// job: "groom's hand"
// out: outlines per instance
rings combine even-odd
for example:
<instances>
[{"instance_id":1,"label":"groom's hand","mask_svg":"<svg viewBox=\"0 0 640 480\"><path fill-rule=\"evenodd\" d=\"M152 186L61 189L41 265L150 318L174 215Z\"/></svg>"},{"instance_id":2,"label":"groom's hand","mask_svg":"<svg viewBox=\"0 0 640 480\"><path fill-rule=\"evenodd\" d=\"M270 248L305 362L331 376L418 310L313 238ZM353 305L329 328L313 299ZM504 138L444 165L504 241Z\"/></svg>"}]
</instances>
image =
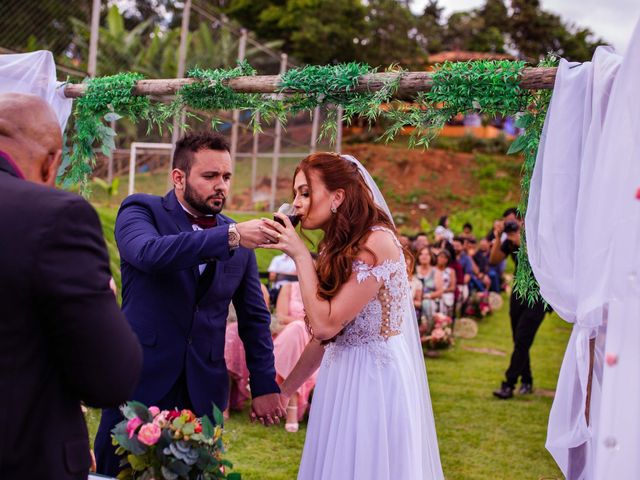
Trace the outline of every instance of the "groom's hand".
<instances>
[{"instance_id":1,"label":"groom's hand","mask_svg":"<svg viewBox=\"0 0 640 480\"><path fill-rule=\"evenodd\" d=\"M280 422L280 419L284 414L281 407L280 396L277 392L272 394L268 394L253 398L252 403L251 419L254 423L258 419L263 425L272 425Z\"/></svg>"},{"instance_id":2,"label":"groom's hand","mask_svg":"<svg viewBox=\"0 0 640 480\"><path fill-rule=\"evenodd\" d=\"M254 249L259 245L272 242L269 234L264 230L263 223L261 220L256 219L236 224L236 228L240 236L240 245L247 248ZM278 235L276 231L274 235Z\"/></svg>"}]
</instances>

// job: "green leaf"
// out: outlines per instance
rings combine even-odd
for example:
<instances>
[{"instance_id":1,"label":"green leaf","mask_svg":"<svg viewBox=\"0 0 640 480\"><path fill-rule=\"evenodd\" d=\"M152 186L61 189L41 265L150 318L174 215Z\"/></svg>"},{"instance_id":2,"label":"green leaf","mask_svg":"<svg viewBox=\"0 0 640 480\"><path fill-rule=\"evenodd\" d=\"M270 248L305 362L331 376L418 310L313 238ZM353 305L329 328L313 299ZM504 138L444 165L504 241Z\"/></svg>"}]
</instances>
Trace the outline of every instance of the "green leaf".
<instances>
[{"instance_id":1,"label":"green leaf","mask_svg":"<svg viewBox=\"0 0 640 480\"><path fill-rule=\"evenodd\" d=\"M189 422L190 423L186 423L181 429L184 435L190 435L194 434L195 430L195 427L193 423Z\"/></svg>"},{"instance_id":2,"label":"green leaf","mask_svg":"<svg viewBox=\"0 0 640 480\"><path fill-rule=\"evenodd\" d=\"M153 417L146 406L140 402L134 401L128 401L128 405L143 422L148 423L153 421Z\"/></svg>"},{"instance_id":3,"label":"green leaf","mask_svg":"<svg viewBox=\"0 0 640 480\"><path fill-rule=\"evenodd\" d=\"M213 418L215 422L215 425L223 425L224 421L224 418L221 410L214 404L212 404L213 406Z\"/></svg>"},{"instance_id":4,"label":"green leaf","mask_svg":"<svg viewBox=\"0 0 640 480\"><path fill-rule=\"evenodd\" d=\"M141 471L145 470L148 466L146 462L142 459L135 455L131 454L129 454L128 456L127 454L127 459L131 467L134 471Z\"/></svg>"},{"instance_id":5,"label":"green leaf","mask_svg":"<svg viewBox=\"0 0 640 480\"><path fill-rule=\"evenodd\" d=\"M507 152L508 155L516 153L522 151L527 145L529 138L525 135L521 135L513 142Z\"/></svg>"},{"instance_id":6,"label":"green leaf","mask_svg":"<svg viewBox=\"0 0 640 480\"><path fill-rule=\"evenodd\" d=\"M213 438L214 432L214 427L209 418L207 415L203 415L202 420L201 418L202 431L203 435L204 435L208 438Z\"/></svg>"},{"instance_id":7,"label":"green leaf","mask_svg":"<svg viewBox=\"0 0 640 480\"><path fill-rule=\"evenodd\" d=\"M108 112L104 117L105 120L109 122L114 121L116 121L122 118L123 117L115 112Z\"/></svg>"},{"instance_id":8,"label":"green leaf","mask_svg":"<svg viewBox=\"0 0 640 480\"><path fill-rule=\"evenodd\" d=\"M522 114L524 115L520 115L516 118L515 125L515 126L522 129L526 129L530 127L532 124L535 118L533 115L527 114Z\"/></svg>"}]
</instances>

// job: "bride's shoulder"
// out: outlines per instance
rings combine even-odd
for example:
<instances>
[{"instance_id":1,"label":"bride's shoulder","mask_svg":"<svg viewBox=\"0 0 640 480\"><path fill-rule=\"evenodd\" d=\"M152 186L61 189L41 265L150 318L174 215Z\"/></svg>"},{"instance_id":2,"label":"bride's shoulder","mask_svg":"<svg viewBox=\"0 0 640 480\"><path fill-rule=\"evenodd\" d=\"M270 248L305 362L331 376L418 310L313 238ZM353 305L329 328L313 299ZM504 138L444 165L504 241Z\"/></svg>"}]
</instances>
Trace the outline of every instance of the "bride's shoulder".
<instances>
[{"instance_id":1,"label":"bride's shoulder","mask_svg":"<svg viewBox=\"0 0 640 480\"><path fill-rule=\"evenodd\" d=\"M371 232L366 238L363 245L366 248L362 248L357 258L368 265L380 264L387 260L397 260L399 253L398 243L394 233L389 229L382 227L378 228L374 227Z\"/></svg>"}]
</instances>

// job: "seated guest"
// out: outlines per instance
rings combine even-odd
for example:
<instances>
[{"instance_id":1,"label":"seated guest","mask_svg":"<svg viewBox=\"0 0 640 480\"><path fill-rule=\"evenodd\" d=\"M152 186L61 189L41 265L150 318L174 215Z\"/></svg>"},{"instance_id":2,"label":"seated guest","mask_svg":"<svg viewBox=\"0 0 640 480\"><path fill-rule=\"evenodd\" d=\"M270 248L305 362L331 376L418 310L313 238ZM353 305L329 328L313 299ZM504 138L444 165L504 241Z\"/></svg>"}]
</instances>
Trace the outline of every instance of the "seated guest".
<instances>
[{"instance_id":1,"label":"seated guest","mask_svg":"<svg viewBox=\"0 0 640 480\"><path fill-rule=\"evenodd\" d=\"M475 236L473 234L473 227L471 223L467 222L463 225L463 232L458 236L461 238L471 240L471 239L475 239Z\"/></svg>"},{"instance_id":2,"label":"seated guest","mask_svg":"<svg viewBox=\"0 0 640 480\"><path fill-rule=\"evenodd\" d=\"M275 366L278 383L282 383L289 375L297 363L305 348L311 339L304 321L305 313L300 289L300 285L298 281L288 283L283 286L279 295L276 310L277 321L281 330L274 340L274 348ZM315 386L316 372L307 379L296 393L290 397L287 407L285 429L289 432L294 433L298 431L299 425L307 410L309 395Z\"/></svg>"},{"instance_id":3,"label":"seated guest","mask_svg":"<svg viewBox=\"0 0 640 480\"><path fill-rule=\"evenodd\" d=\"M240 411L245 407L246 403L250 398L249 379L249 372L246 361L244 345L239 335L236 310L232 302L229 306L225 336L224 356L229 376L230 383L228 408L223 412L225 417L228 418L230 410L236 411ZM268 289L261 283L261 287L266 306L270 308Z\"/></svg>"},{"instance_id":4,"label":"seated guest","mask_svg":"<svg viewBox=\"0 0 640 480\"><path fill-rule=\"evenodd\" d=\"M437 243L443 240L445 240L452 243L454 236L453 232L449 229L449 220L447 215L440 217L439 221L434 233L435 237L435 242Z\"/></svg>"},{"instance_id":5,"label":"seated guest","mask_svg":"<svg viewBox=\"0 0 640 480\"><path fill-rule=\"evenodd\" d=\"M443 292L439 301L438 311L453 318L456 299L457 286L456 273L452 266L455 262L449 248L442 248L439 252L436 259L436 268L440 273L442 280L442 290Z\"/></svg>"},{"instance_id":6,"label":"seated guest","mask_svg":"<svg viewBox=\"0 0 640 480\"><path fill-rule=\"evenodd\" d=\"M429 248L423 248L419 253L415 277L419 279L422 285L420 309L420 326L422 330L429 331L433 325L433 316L438 310L438 304L444 292L441 272L435 266L436 259L432 254Z\"/></svg>"},{"instance_id":7,"label":"seated guest","mask_svg":"<svg viewBox=\"0 0 640 480\"><path fill-rule=\"evenodd\" d=\"M423 289L422 281L416 276L413 256L406 255L405 259L407 266L407 271L409 278L411 293L418 323L419 326L421 321L422 299L422 287Z\"/></svg>"},{"instance_id":8,"label":"seated guest","mask_svg":"<svg viewBox=\"0 0 640 480\"><path fill-rule=\"evenodd\" d=\"M0 256L0 302L4 313L0 317L0 444L0 478L5 479L41 479L74 480L86 479L92 462L87 429L80 402L93 407L116 407L129 398L137 383L142 364L141 348L119 307L109 286L111 277L108 254L97 214L88 202L78 195L53 188L62 154L62 135L55 112L37 96L12 93L0 95L0 224L2 228Z\"/></svg>"},{"instance_id":9,"label":"seated guest","mask_svg":"<svg viewBox=\"0 0 640 480\"><path fill-rule=\"evenodd\" d=\"M271 304L276 304L278 295L281 288L284 284L297 280L295 263L287 254L283 253L274 257L273 257L268 268L270 289L269 290Z\"/></svg>"},{"instance_id":10,"label":"seated guest","mask_svg":"<svg viewBox=\"0 0 640 480\"><path fill-rule=\"evenodd\" d=\"M470 240L469 252L475 265L477 268L476 276L482 283L485 290L491 290L492 286L494 283L491 273L491 266L489 262L490 249L490 245L487 239L483 238L478 243L474 240ZM499 280L497 286L499 289Z\"/></svg>"}]
</instances>

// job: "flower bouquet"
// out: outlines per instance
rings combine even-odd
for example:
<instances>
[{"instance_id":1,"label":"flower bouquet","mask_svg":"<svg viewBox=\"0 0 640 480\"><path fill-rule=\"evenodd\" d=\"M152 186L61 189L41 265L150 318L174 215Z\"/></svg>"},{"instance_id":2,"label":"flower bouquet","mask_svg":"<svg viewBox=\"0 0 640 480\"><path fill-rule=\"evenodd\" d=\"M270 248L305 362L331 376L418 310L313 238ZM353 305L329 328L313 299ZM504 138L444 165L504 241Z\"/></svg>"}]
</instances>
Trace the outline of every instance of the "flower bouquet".
<instances>
[{"instance_id":1,"label":"flower bouquet","mask_svg":"<svg viewBox=\"0 0 640 480\"><path fill-rule=\"evenodd\" d=\"M451 326L452 324L452 318L441 313L435 313L433 317L434 321L434 326L430 333L422 337L422 343L429 349L435 350L436 349L445 349L450 347L454 342Z\"/></svg>"},{"instance_id":2,"label":"flower bouquet","mask_svg":"<svg viewBox=\"0 0 640 480\"><path fill-rule=\"evenodd\" d=\"M464 313L468 316L474 317L479 319L483 318L488 315L492 312L492 308L489 302L489 293L476 291L470 297L466 306Z\"/></svg>"},{"instance_id":3,"label":"flower bouquet","mask_svg":"<svg viewBox=\"0 0 640 480\"><path fill-rule=\"evenodd\" d=\"M232 468L231 463L220 458L223 450L222 437L222 413L214 406L213 415L215 426L207 415L198 418L189 410L161 410L153 406L148 408L141 403L131 401L121 408L125 419L116 425L112 432L113 444L117 446L116 454L125 455L120 465L126 468L118 474L118 479L163 480L204 480L219 479L238 480L242 477L237 473L225 474L225 468Z\"/></svg>"}]
</instances>

